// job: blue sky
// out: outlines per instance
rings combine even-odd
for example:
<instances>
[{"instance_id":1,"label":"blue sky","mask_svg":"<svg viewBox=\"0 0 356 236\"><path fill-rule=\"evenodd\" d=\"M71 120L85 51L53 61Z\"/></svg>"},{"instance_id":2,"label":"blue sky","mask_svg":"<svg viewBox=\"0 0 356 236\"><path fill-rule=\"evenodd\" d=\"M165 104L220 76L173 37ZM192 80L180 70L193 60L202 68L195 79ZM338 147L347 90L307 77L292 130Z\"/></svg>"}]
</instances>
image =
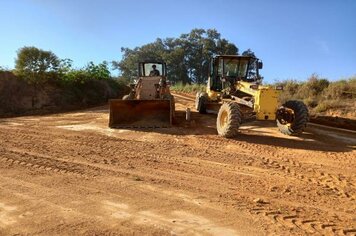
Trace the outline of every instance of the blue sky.
<instances>
[{"instance_id":1,"label":"blue sky","mask_svg":"<svg viewBox=\"0 0 356 236\"><path fill-rule=\"evenodd\" d=\"M178 37L194 28L215 28L225 38L232 42L242 51L251 48L264 63L263 75L266 82L288 79L306 80L313 72L332 81L356 74L356 0L302 0L296 1L278 0L178 0L56 0L0 0L0 66L13 68L17 50L24 46L32 46L52 51L61 58L72 58L76 67L81 67L91 60L98 63L104 60L121 60L120 47L133 47L152 42L157 38Z\"/></svg>"}]
</instances>

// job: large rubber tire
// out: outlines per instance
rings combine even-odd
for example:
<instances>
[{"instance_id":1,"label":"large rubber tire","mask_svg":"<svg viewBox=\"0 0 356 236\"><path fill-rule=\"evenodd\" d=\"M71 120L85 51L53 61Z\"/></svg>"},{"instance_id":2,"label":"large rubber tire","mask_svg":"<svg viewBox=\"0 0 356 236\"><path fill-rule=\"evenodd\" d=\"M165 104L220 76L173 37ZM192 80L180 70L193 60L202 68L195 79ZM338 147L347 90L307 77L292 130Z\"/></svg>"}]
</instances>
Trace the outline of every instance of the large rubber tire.
<instances>
[{"instance_id":1,"label":"large rubber tire","mask_svg":"<svg viewBox=\"0 0 356 236\"><path fill-rule=\"evenodd\" d=\"M240 108L238 104L234 102L226 102L228 103L223 103L220 108L218 113L216 125L217 125L217 131L219 135L224 137L229 138L235 137L238 133L238 130L242 122L242 114Z\"/></svg>"},{"instance_id":2,"label":"large rubber tire","mask_svg":"<svg viewBox=\"0 0 356 236\"><path fill-rule=\"evenodd\" d=\"M208 100L207 98L207 94L205 93L203 93L199 92L199 94L198 92L196 96L195 107L196 109L199 113L204 114L206 113L206 105L205 105Z\"/></svg>"},{"instance_id":3,"label":"large rubber tire","mask_svg":"<svg viewBox=\"0 0 356 236\"><path fill-rule=\"evenodd\" d=\"M281 108L278 109L288 109L292 110L293 114L293 118L291 122L284 122L277 117L277 125L281 133L288 135L298 135L302 133L307 125L307 123L309 120L309 112L307 107L303 102L294 100L290 100L283 104Z\"/></svg>"}]
</instances>

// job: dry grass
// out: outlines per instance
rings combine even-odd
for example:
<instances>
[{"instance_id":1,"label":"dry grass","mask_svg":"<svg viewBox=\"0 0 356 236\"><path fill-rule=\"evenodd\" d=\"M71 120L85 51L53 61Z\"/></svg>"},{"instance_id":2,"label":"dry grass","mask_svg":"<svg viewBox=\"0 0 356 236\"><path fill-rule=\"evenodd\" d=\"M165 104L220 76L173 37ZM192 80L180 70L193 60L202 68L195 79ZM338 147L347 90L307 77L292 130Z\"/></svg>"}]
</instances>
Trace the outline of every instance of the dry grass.
<instances>
[{"instance_id":1,"label":"dry grass","mask_svg":"<svg viewBox=\"0 0 356 236\"><path fill-rule=\"evenodd\" d=\"M324 78L321 78L316 75L312 75L307 81L303 82L292 80L288 80L277 83L284 86L284 90L280 97L280 102L283 103L288 100L302 100L309 108L311 115L326 114L337 114L350 116L352 117L355 112L356 90L356 76L355 76L337 81L331 82Z\"/></svg>"},{"instance_id":2,"label":"dry grass","mask_svg":"<svg viewBox=\"0 0 356 236\"><path fill-rule=\"evenodd\" d=\"M175 84L169 88L173 91L187 93L193 93L195 94L196 92L205 91L206 89L206 85L200 84L184 84L180 82L179 82Z\"/></svg>"}]
</instances>

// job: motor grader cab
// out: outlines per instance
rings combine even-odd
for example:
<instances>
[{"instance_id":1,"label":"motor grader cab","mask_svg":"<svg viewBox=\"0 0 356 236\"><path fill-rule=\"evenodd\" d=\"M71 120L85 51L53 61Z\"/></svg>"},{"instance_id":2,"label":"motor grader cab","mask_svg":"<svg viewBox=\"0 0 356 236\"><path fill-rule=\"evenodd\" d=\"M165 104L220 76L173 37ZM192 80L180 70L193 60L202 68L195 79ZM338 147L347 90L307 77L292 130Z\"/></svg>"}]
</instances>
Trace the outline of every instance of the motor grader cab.
<instances>
[{"instance_id":1,"label":"motor grader cab","mask_svg":"<svg viewBox=\"0 0 356 236\"><path fill-rule=\"evenodd\" d=\"M167 80L167 75L166 64L163 62L150 61L146 62L140 62L138 65L138 77L134 83L130 85L131 91L121 99L112 99L109 101L110 109L109 128L152 128L171 127L174 114L175 107L174 102L174 97L170 94L169 84Z\"/></svg>"},{"instance_id":2,"label":"motor grader cab","mask_svg":"<svg viewBox=\"0 0 356 236\"><path fill-rule=\"evenodd\" d=\"M250 56L224 55L220 55L212 58L210 64L209 75L206 92L199 92L196 96L196 109L201 113L205 113L210 110L217 111L217 120L216 122L218 134L225 137L233 137L237 135L241 123L253 120L276 120L280 131L285 134L290 135L296 135L301 133L306 126L308 119L308 110L304 103L300 101L289 101L278 108L278 98L280 93L283 88L279 87L261 86L262 78L258 72L263 66L262 62L257 58Z\"/></svg>"}]
</instances>

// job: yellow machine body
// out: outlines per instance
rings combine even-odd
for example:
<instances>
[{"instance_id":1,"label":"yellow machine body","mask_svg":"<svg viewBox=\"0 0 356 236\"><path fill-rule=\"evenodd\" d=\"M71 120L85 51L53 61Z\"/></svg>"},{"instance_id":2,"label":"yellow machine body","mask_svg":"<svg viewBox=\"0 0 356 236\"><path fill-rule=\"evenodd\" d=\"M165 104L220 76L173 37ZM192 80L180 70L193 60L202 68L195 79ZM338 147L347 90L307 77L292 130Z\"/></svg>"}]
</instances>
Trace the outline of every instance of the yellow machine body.
<instances>
[{"instance_id":1,"label":"yellow machine body","mask_svg":"<svg viewBox=\"0 0 356 236\"><path fill-rule=\"evenodd\" d=\"M251 53L247 55L220 55L214 56L211 60L207 88L205 92L197 92L195 106L198 112L202 114L210 112L217 112L217 118L216 125L218 134L224 137L231 138L237 136L240 125L249 121L258 120L275 120L281 133L289 135L297 135L303 132L309 119L308 108L302 101L290 100L279 106L278 98L283 88L279 86L274 87L262 85L263 76L260 76L259 71L263 66L262 62Z\"/></svg>"},{"instance_id":2,"label":"yellow machine body","mask_svg":"<svg viewBox=\"0 0 356 236\"><path fill-rule=\"evenodd\" d=\"M131 85L132 90L131 90L130 94L124 96L123 99L110 99L109 104L110 108L109 125L110 128L163 128L172 126L172 121L174 114L174 98L171 94L166 78L166 64L161 62L139 62L139 76L136 83ZM153 75L149 74L152 67L157 68L158 74Z\"/></svg>"},{"instance_id":3,"label":"yellow machine body","mask_svg":"<svg viewBox=\"0 0 356 236\"><path fill-rule=\"evenodd\" d=\"M263 86L252 84L248 82L238 82L236 85L237 89L245 93L250 95L254 98L253 109L256 114L256 120L276 120L276 113L278 106L278 98L281 91L271 87Z\"/></svg>"}]
</instances>

